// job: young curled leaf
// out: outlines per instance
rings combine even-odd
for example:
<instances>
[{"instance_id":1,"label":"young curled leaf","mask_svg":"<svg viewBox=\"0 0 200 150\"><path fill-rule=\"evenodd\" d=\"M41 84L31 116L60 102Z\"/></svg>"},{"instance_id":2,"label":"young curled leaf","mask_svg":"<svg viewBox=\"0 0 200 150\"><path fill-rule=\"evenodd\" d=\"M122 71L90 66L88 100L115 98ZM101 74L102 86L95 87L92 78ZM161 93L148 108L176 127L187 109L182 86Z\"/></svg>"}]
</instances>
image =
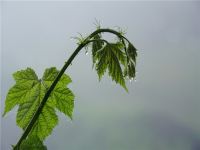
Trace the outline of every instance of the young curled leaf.
<instances>
[{"instance_id":1,"label":"young curled leaf","mask_svg":"<svg viewBox=\"0 0 200 150\"><path fill-rule=\"evenodd\" d=\"M108 70L108 73L115 82L119 84L127 91L125 80L125 78L133 79L135 76L135 70L137 53L136 49L129 41L128 43L128 47L127 45L122 37L119 37L119 41L115 43L109 43L106 41L101 39L101 37L99 34L95 35L94 39L96 39L93 43L92 51L93 65L94 65L100 80L106 71Z\"/></svg>"},{"instance_id":2,"label":"young curled leaf","mask_svg":"<svg viewBox=\"0 0 200 150\"><path fill-rule=\"evenodd\" d=\"M124 71L124 76L127 77L132 80L135 76L135 72L136 68L135 70L136 64L137 51L136 49L130 42L128 45L127 52L127 56L126 63Z\"/></svg>"},{"instance_id":3,"label":"young curled leaf","mask_svg":"<svg viewBox=\"0 0 200 150\"><path fill-rule=\"evenodd\" d=\"M128 47L127 51L129 59L135 64L136 64L137 50L133 45L134 44L128 43Z\"/></svg>"},{"instance_id":4,"label":"young curled leaf","mask_svg":"<svg viewBox=\"0 0 200 150\"><path fill-rule=\"evenodd\" d=\"M104 44L104 43L101 39L101 34L96 34L93 39L94 39L94 42L92 44L92 52L93 66L96 60L95 58L97 57L95 57L97 50L98 52L101 48L102 50L102 48Z\"/></svg>"},{"instance_id":5,"label":"young curled leaf","mask_svg":"<svg viewBox=\"0 0 200 150\"><path fill-rule=\"evenodd\" d=\"M130 62L129 65L128 63L124 70L124 76L129 78L131 81L135 76L135 67L134 63Z\"/></svg>"},{"instance_id":6,"label":"young curled leaf","mask_svg":"<svg viewBox=\"0 0 200 150\"><path fill-rule=\"evenodd\" d=\"M107 69L110 77L111 75L112 80L113 80L117 83L119 83L126 91L127 89L125 83L124 77L123 76L123 72L121 66L122 65L124 65L126 59L125 54L121 49L123 47L121 43L107 43L102 49L96 52L95 58L96 70L98 74L100 80L105 73Z\"/></svg>"}]
</instances>

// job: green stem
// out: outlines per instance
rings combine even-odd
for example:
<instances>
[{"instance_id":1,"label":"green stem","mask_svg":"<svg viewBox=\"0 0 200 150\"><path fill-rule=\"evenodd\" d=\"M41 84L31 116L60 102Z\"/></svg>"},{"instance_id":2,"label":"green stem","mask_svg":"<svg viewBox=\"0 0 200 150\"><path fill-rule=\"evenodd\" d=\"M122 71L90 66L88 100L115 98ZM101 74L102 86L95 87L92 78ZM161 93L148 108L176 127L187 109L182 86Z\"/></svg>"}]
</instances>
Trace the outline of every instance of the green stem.
<instances>
[{"instance_id":1,"label":"green stem","mask_svg":"<svg viewBox=\"0 0 200 150\"><path fill-rule=\"evenodd\" d=\"M114 34L120 38L124 39L128 42L130 43L130 41L125 37L118 32L114 30L110 29L99 29L95 31L86 38L87 39L85 40L90 39L96 35L96 34L105 32Z\"/></svg>"},{"instance_id":2,"label":"green stem","mask_svg":"<svg viewBox=\"0 0 200 150\"><path fill-rule=\"evenodd\" d=\"M110 29L99 29L95 31L88 36L76 49L64 65L57 76L54 81L50 87L47 91L37 110L30 121L24 132L18 142L14 147L13 150L20 150L20 146L23 140L25 140L33 127L38 118L42 111L42 110L46 103L51 93L62 76L75 57L80 51L83 48L88 44L91 42L93 42L96 40L89 40L91 39L96 35L103 32L106 32L114 34L119 37L122 38L126 39L129 43L129 41L118 32L114 30ZM106 42L105 40L102 41Z\"/></svg>"}]
</instances>

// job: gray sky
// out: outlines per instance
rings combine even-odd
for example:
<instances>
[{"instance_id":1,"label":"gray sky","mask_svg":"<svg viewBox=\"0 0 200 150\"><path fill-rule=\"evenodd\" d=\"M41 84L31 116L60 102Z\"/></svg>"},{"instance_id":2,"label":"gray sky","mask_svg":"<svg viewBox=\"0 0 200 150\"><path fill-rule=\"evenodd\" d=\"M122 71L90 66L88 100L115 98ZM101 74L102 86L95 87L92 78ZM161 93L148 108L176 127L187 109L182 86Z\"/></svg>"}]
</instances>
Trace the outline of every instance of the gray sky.
<instances>
[{"instance_id":1,"label":"gray sky","mask_svg":"<svg viewBox=\"0 0 200 150\"><path fill-rule=\"evenodd\" d=\"M163 120L169 122L174 119L181 128L185 126L184 131L189 129L193 136L200 135L200 122L199 118L200 110L200 71L199 67L200 61L200 18L198 17L200 13L200 2L160 2L153 2L3 2L2 7L2 57L1 61L2 65L1 100L1 113L3 110L5 97L8 90L14 83L12 77L12 73L16 71L27 67L31 67L41 76L44 69L48 67L55 66L61 68L63 64L76 47L76 41L69 38L78 35L78 32L86 36L95 29L94 23L95 19L100 20L102 27L113 27L118 26L127 30L127 36L135 45L138 50L137 69L137 81L131 83L127 82L129 93L127 93L119 86L112 83L109 77L105 76L99 84L96 72L92 68L91 55L85 55L83 50L75 59L72 66L67 71L73 81L70 87L76 95L75 101L74 118L72 122L66 119L64 115L60 115L60 122L46 142L50 150L57 149L59 150L66 149L62 146L67 144L70 150L79 150L82 146L89 150L92 149L91 143L95 145L95 150L101 149L109 150L117 148L102 140L98 139L99 131L108 131L111 142L117 141L116 136L112 137L112 130L117 135L132 131L144 129L134 124L134 126L129 125L131 121L145 120L143 116L154 119L158 122ZM17 139L20 135L21 131L15 124L15 119L16 111L11 111L2 121L1 133L2 141L1 150L8 150L11 144L16 143ZM132 141L125 143L129 150L133 148ZM122 136L121 145L127 140ZM122 130L118 125L123 122ZM122 131L125 126L127 131ZM166 117L171 119L162 119ZM126 150L123 146L120 148ZM151 140L151 144L155 143ZM143 138L142 134L138 133Z\"/></svg>"}]
</instances>

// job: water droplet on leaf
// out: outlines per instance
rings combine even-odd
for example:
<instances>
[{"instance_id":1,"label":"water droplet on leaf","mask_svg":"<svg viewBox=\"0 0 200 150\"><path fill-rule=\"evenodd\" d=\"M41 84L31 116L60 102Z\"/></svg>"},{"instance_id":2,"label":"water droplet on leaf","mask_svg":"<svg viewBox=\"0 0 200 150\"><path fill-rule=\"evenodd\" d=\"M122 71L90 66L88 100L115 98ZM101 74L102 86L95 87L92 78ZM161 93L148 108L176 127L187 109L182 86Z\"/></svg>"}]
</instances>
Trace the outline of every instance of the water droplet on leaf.
<instances>
[{"instance_id":1,"label":"water droplet on leaf","mask_svg":"<svg viewBox=\"0 0 200 150\"><path fill-rule=\"evenodd\" d=\"M132 76L129 80L131 83L133 81L133 77Z\"/></svg>"},{"instance_id":2,"label":"water droplet on leaf","mask_svg":"<svg viewBox=\"0 0 200 150\"><path fill-rule=\"evenodd\" d=\"M86 50L85 55L88 55L88 51L87 52Z\"/></svg>"}]
</instances>

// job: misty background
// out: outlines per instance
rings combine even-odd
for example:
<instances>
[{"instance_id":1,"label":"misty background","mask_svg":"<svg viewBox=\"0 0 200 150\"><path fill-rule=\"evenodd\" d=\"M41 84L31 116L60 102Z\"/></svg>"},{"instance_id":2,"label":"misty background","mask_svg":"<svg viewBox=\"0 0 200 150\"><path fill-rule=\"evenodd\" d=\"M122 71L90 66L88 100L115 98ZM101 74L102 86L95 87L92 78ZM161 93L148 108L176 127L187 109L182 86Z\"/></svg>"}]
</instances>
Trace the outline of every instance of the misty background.
<instances>
[{"instance_id":1,"label":"misty background","mask_svg":"<svg viewBox=\"0 0 200 150\"><path fill-rule=\"evenodd\" d=\"M2 2L2 22L1 91L1 113L3 112L4 106L4 100L9 89L14 83L12 76L12 72L30 67L34 69L40 78L44 69L55 65L59 70L69 57L76 47L76 40L72 40L71 37L76 36L80 33L85 36L95 30L95 18L101 22L102 27L116 28L118 26L127 31L126 37L133 43L138 50L136 82L127 83L129 93L119 86L112 82L106 74L100 83L97 74L92 68L91 52L86 56L84 50L76 57L66 73L70 75L73 81L69 86L75 94L75 105L73 117L73 121L59 113L59 124L45 142L49 150L153 150L200 150L200 144L200 54L200 2L161 2L157 1L153 2L113 2ZM16 126L15 120L17 107L1 119L1 150L7 150L11 149L11 144L15 144L21 135L23 131Z\"/></svg>"}]
</instances>

